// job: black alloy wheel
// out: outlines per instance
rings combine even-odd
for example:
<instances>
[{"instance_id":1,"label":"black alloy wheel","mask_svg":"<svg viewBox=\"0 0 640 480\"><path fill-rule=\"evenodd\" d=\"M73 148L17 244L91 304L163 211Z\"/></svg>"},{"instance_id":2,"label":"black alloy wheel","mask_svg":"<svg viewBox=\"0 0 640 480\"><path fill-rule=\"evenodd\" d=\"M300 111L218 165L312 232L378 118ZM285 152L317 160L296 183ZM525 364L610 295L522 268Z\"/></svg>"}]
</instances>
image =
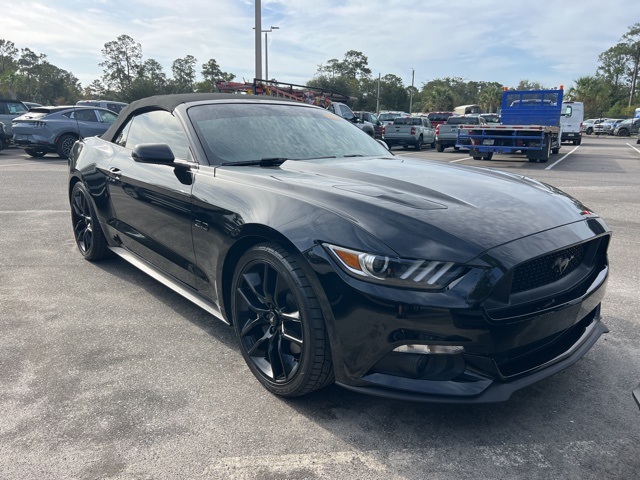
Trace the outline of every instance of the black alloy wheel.
<instances>
[{"instance_id":1,"label":"black alloy wheel","mask_svg":"<svg viewBox=\"0 0 640 480\"><path fill-rule=\"evenodd\" d=\"M57 143L56 148L58 156L63 159L67 159L69 156L73 146L77 139L76 137L70 134L66 134L61 136Z\"/></svg>"},{"instance_id":2,"label":"black alloy wheel","mask_svg":"<svg viewBox=\"0 0 640 480\"><path fill-rule=\"evenodd\" d=\"M72 224L76 245L86 260L98 260L108 257L110 253L108 248L106 239L99 224L87 189L80 181L74 185L71 196L71 210Z\"/></svg>"},{"instance_id":3,"label":"black alloy wheel","mask_svg":"<svg viewBox=\"0 0 640 480\"><path fill-rule=\"evenodd\" d=\"M255 246L246 252L239 261L232 283L232 320L243 356L252 372L263 385L274 394L291 397L302 395L318 389L333 381L333 373L328 339L320 306L312 286L300 267L296 258L277 244L268 243Z\"/></svg>"},{"instance_id":4,"label":"black alloy wheel","mask_svg":"<svg viewBox=\"0 0 640 480\"><path fill-rule=\"evenodd\" d=\"M45 156L46 152L41 150L38 150L30 148L26 148L25 151L26 153L32 157L36 158L40 158L44 156Z\"/></svg>"}]
</instances>

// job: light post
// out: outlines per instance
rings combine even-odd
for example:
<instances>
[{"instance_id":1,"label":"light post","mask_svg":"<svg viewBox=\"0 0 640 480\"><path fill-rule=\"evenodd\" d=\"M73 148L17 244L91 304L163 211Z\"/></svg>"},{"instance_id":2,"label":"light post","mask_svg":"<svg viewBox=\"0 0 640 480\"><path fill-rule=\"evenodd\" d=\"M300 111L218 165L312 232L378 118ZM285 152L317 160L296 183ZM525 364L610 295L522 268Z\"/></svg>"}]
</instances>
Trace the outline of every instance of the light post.
<instances>
[{"instance_id":1,"label":"light post","mask_svg":"<svg viewBox=\"0 0 640 480\"><path fill-rule=\"evenodd\" d=\"M274 30L279 29L279 27L277 26L271 26L269 30L262 30L263 33L264 31L265 37L264 41L265 45L265 80L269 82L268 69L268 42L267 35Z\"/></svg>"},{"instance_id":2,"label":"light post","mask_svg":"<svg viewBox=\"0 0 640 480\"><path fill-rule=\"evenodd\" d=\"M412 78L410 94L410 100L409 113L411 116L412 112L413 95L414 85L414 70L412 67Z\"/></svg>"},{"instance_id":3,"label":"light post","mask_svg":"<svg viewBox=\"0 0 640 480\"><path fill-rule=\"evenodd\" d=\"M260 36L261 28L261 0L255 0L255 24L254 28L255 44L255 78L259 79L262 78L261 49L261 34Z\"/></svg>"}]
</instances>

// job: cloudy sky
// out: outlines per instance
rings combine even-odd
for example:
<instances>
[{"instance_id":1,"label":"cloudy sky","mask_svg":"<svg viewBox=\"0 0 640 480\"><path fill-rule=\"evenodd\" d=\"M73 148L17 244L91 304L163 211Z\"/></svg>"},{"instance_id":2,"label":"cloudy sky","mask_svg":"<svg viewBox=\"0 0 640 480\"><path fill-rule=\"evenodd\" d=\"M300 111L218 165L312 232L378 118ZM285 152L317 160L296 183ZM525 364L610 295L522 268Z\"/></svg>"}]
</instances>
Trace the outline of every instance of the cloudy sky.
<instances>
[{"instance_id":1,"label":"cloudy sky","mask_svg":"<svg viewBox=\"0 0 640 480\"><path fill-rule=\"evenodd\" d=\"M401 77L406 85L411 85L411 73L414 68L416 88L430 80L449 76L478 81L494 81L513 87L522 79L539 82L550 88L562 84L568 88L578 77L595 74L599 54L617 43L630 26L640 21L639 0L512 0L427 0L408 2L404 0L262 0L262 29L279 26L268 38L269 76L280 81L303 84L314 76L319 65L333 58L342 59L348 50L358 50L366 56L374 76L391 73ZM255 73L254 28L254 0L21 0L4 9L0 38L14 42L17 48L29 48L39 54L45 54L49 62L74 74L84 86L101 77L102 47L122 34L128 35L141 45L144 60L152 58L161 63L169 77L173 60L192 54L198 61L197 72L212 57L224 70L250 82Z\"/></svg>"}]
</instances>

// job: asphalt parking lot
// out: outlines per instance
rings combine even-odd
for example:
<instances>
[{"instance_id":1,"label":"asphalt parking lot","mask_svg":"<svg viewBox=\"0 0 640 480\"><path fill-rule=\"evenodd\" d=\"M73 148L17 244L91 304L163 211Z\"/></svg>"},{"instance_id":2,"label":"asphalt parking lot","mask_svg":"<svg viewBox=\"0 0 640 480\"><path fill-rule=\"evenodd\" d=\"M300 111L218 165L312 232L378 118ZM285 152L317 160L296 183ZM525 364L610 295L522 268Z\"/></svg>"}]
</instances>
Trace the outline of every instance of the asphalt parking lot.
<instances>
[{"instance_id":1,"label":"asphalt parking lot","mask_svg":"<svg viewBox=\"0 0 640 480\"><path fill-rule=\"evenodd\" d=\"M631 479L640 476L640 412L630 394L640 380L640 259L637 253L640 233L640 146L632 139L586 137L580 147L567 145L546 164L528 162L521 156L495 155L492 161L473 161L464 151L406 150L394 148L394 153L429 160L503 169L550 183L572 194L605 219L614 232L610 253L611 272L602 318L610 330L583 359L569 369L517 393L507 403L469 406L410 403L360 395L334 386L305 397L289 400L271 396L253 377L237 349L233 330L118 258L99 263L85 262L75 249L66 195L67 162L51 155L35 160L16 148L0 151L0 479L172 479L177 478L236 479Z\"/></svg>"}]
</instances>

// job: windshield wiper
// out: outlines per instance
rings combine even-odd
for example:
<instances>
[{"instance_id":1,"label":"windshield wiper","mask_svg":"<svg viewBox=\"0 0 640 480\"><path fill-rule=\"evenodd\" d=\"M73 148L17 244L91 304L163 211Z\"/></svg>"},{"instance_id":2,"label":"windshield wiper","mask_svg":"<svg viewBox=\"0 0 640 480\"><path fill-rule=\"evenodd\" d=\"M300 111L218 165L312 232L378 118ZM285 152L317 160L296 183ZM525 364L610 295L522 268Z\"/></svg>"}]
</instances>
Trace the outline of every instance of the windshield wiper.
<instances>
[{"instance_id":1,"label":"windshield wiper","mask_svg":"<svg viewBox=\"0 0 640 480\"><path fill-rule=\"evenodd\" d=\"M267 157L259 160L244 161L230 162L226 162L219 164L222 166L253 166L257 165L262 166L278 166L288 160L294 160L282 157Z\"/></svg>"}]
</instances>

